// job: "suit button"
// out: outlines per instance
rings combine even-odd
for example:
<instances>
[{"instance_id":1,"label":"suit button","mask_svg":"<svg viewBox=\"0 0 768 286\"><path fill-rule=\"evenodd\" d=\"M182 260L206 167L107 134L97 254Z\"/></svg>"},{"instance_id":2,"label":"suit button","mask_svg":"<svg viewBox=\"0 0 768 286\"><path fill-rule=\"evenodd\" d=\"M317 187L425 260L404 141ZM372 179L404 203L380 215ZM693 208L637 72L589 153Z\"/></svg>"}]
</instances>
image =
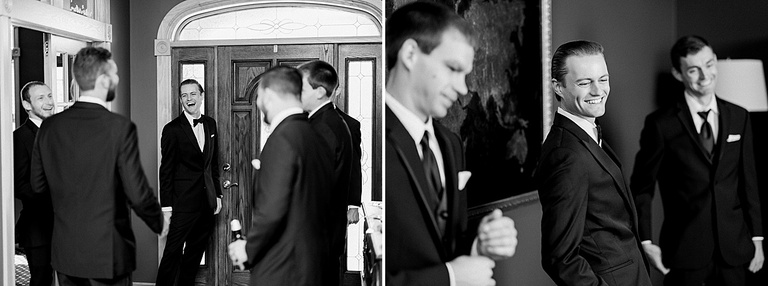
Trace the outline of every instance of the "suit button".
<instances>
[{"instance_id":1,"label":"suit button","mask_svg":"<svg viewBox=\"0 0 768 286\"><path fill-rule=\"evenodd\" d=\"M441 211L439 214L440 217L444 219L448 219L448 212L446 211Z\"/></svg>"}]
</instances>

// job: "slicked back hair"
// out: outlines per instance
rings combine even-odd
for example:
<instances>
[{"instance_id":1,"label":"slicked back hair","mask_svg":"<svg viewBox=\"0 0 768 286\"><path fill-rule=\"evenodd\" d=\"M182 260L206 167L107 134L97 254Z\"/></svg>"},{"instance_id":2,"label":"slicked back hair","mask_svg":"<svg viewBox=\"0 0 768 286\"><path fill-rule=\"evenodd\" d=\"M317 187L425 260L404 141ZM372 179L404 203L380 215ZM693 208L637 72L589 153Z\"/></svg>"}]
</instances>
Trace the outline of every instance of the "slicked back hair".
<instances>
[{"instance_id":1,"label":"slicked back hair","mask_svg":"<svg viewBox=\"0 0 768 286\"><path fill-rule=\"evenodd\" d=\"M315 60L303 64L298 67L299 71L308 78L308 82L313 89L315 89L321 86L326 90L326 96L330 98L333 94L333 92L338 86L338 76L336 70L329 63L319 60Z\"/></svg>"},{"instance_id":2,"label":"slicked back hair","mask_svg":"<svg viewBox=\"0 0 768 286\"><path fill-rule=\"evenodd\" d=\"M428 54L441 43L444 31L450 28L454 28L465 36L471 46L476 48L476 42L473 30L468 22L449 8L443 5L431 2L422 2L420 1L407 4L394 11L390 17L386 20L386 32L385 36L386 50L386 62L387 70L391 70L396 64L399 51L403 44L408 39L414 39L422 52Z\"/></svg>"},{"instance_id":3,"label":"slicked back hair","mask_svg":"<svg viewBox=\"0 0 768 286\"><path fill-rule=\"evenodd\" d=\"M703 48L708 46L711 47L707 40L699 36L695 35L687 35L689 36L684 36L678 39L673 46L670 53L672 65L676 71L680 72L681 58L685 58L689 55L695 54L702 50Z\"/></svg>"},{"instance_id":4,"label":"slicked back hair","mask_svg":"<svg viewBox=\"0 0 768 286\"><path fill-rule=\"evenodd\" d=\"M298 69L286 66L277 66L268 70L261 75L259 87L264 89L269 88L282 96L289 95L294 96L295 98L300 100L302 84L302 76Z\"/></svg>"},{"instance_id":5,"label":"slicked back hair","mask_svg":"<svg viewBox=\"0 0 768 286\"><path fill-rule=\"evenodd\" d=\"M73 63L73 72L80 89L86 91L94 89L96 79L99 75L106 74L109 67L109 60L111 59L112 55L110 51L106 49L98 47L85 47L78 52Z\"/></svg>"}]
</instances>

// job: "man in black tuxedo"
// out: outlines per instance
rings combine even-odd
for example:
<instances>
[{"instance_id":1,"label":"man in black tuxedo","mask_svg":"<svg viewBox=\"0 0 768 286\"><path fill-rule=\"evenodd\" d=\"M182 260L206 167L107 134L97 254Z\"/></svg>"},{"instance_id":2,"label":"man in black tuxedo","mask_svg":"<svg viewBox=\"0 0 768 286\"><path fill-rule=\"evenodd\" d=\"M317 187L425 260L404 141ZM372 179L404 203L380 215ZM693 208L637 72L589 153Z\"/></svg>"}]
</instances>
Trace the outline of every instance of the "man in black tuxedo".
<instances>
[{"instance_id":1,"label":"man in black tuxedo","mask_svg":"<svg viewBox=\"0 0 768 286\"><path fill-rule=\"evenodd\" d=\"M144 174L139 157L138 143L135 125L127 118L110 112L106 107L107 102L113 100L118 82L117 67L108 49L88 47L79 51L73 64L73 72L81 92L77 102L68 109L45 120L38 131L33 150L30 182L34 193L51 197L54 216L52 243L52 264L57 273L60 285L132 285L131 275L136 263L135 257L136 245L131 225L131 208L155 233L160 233L163 227L163 217L157 199Z\"/></svg>"},{"instance_id":2,"label":"man in black tuxedo","mask_svg":"<svg viewBox=\"0 0 768 286\"><path fill-rule=\"evenodd\" d=\"M605 114L605 105L610 91L609 76L601 44L589 41L573 41L562 45L554 52L552 60L552 87L560 104L551 129L542 147L542 153L535 176L543 211L541 224L542 228L542 267L557 285L651 285L647 259L642 251L636 228L637 215L628 185L624 178L618 157L601 137L600 127L596 123L596 118Z\"/></svg>"},{"instance_id":3,"label":"man in black tuxedo","mask_svg":"<svg viewBox=\"0 0 768 286\"><path fill-rule=\"evenodd\" d=\"M53 226L53 209L51 202L50 195L34 195L31 190L30 179L31 154L36 133L44 120L53 114L54 104L52 93L49 87L42 82L33 81L24 85L20 92L21 96L21 103L29 117L21 126L14 131L13 136L14 143L15 197L22 201L23 208L16 226L16 240L24 249L28 262L31 276L30 285L51 286L53 281L53 270L51 264L51 238Z\"/></svg>"},{"instance_id":4,"label":"man in black tuxedo","mask_svg":"<svg viewBox=\"0 0 768 286\"><path fill-rule=\"evenodd\" d=\"M326 285L338 285L342 278L341 262L347 260L343 256L345 245L346 227L348 223L347 212L351 211L349 199L352 191L353 175L360 176L359 157L355 157L352 135L352 128L342 116L343 112L337 109L331 101L331 97L338 86L338 77L334 67L323 61L318 60L305 63L298 67L302 74L302 88L301 97L302 107L305 112L309 112L309 122L313 129L325 139L331 149L335 159L334 176L331 201L330 230L329 236L331 261L327 264L330 281ZM359 192L357 194L355 209L360 206ZM357 125L358 143L360 131L358 122ZM337 273L340 275L330 275L330 273ZM352 169L357 165L357 170ZM359 164L354 164L356 160Z\"/></svg>"},{"instance_id":5,"label":"man in black tuxedo","mask_svg":"<svg viewBox=\"0 0 768 286\"><path fill-rule=\"evenodd\" d=\"M717 58L707 40L697 36L686 36L679 39L671 49L672 75L685 86L685 90L675 105L655 111L646 118L632 178L632 188L638 208L640 233L645 251L655 266L665 274L665 285L745 285L746 269L756 272L762 268L764 260L760 209L754 160L752 129L747 110L716 97ZM651 204L657 181L662 200L665 217L658 246L652 243Z\"/></svg>"},{"instance_id":6,"label":"man in black tuxedo","mask_svg":"<svg viewBox=\"0 0 768 286\"><path fill-rule=\"evenodd\" d=\"M403 6L394 12L386 23L386 59L388 74L386 89L386 188L385 192L386 224L386 281L388 285L494 285L492 269L495 265L494 259L512 257L517 243L514 222L497 210L483 218L477 230L467 230L467 211L466 192L463 188L468 178L468 172L464 171L463 145L458 136L432 119L444 117L459 95L468 92L464 77L472 70L474 55L474 41L470 25L446 6L429 2L415 2Z\"/></svg>"},{"instance_id":7,"label":"man in black tuxedo","mask_svg":"<svg viewBox=\"0 0 768 286\"><path fill-rule=\"evenodd\" d=\"M320 135L313 130L303 112L300 98L302 83L301 73L293 67L277 66L263 73L257 92L257 106L264 115L265 123L270 125L272 130L261 153L259 168L255 190L252 222L246 240L235 241L229 245L229 253L234 265L252 267L250 285L325 285L329 275L327 266L330 256L328 240L331 208L331 202L334 173L334 154Z\"/></svg>"},{"instance_id":8,"label":"man in black tuxedo","mask_svg":"<svg viewBox=\"0 0 768 286\"><path fill-rule=\"evenodd\" d=\"M220 212L222 205L222 194L219 183L218 156L218 142L216 122L213 118L202 114L201 107L205 97L203 88L195 79L187 79L180 83L179 98L183 111L181 115L167 124L163 129L161 140L161 163L159 171L160 187L160 197L164 212L170 220L165 247L158 271L156 282L157 286L193 285L196 274L214 228L214 216Z\"/></svg>"}]
</instances>

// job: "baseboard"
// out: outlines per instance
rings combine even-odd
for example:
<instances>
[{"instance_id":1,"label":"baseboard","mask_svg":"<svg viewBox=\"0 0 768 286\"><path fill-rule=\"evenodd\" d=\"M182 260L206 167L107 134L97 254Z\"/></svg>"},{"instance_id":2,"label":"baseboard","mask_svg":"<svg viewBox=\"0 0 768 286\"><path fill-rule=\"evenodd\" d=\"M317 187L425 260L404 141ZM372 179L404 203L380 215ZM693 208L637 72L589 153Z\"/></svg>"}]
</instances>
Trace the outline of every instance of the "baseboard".
<instances>
[{"instance_id":1,"label":"baseboard","mask_svg":"<svg viewBox=\"0 0 768 286\"><path fill-rule=\"evenodd\" d=\"M154 286L155 284L156 283L142 282L133 282L133 286Z\"/></svg>"}]
</instances>

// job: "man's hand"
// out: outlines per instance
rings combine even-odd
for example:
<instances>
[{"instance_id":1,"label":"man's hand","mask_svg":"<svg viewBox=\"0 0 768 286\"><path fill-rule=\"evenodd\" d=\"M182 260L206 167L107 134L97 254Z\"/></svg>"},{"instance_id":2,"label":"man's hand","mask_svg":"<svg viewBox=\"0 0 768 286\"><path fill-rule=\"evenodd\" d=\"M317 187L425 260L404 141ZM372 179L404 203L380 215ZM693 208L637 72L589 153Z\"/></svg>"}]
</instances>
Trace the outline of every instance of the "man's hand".
<instances>
[{"instance_id":1,"label":"man's hand","mask_svg":"<svg viewBox=\"0 0 768 286\"><path fill-rule=\"evenodd\" d=\"M358 208L350 208L347 212L348 225L349 224L354 224L358 222L359 221L359 217Z\"/></svg>"},{"instance_id":2,"label":"man's hand","mask_svg":"<svg viewBox=\"0 0 768 286\"><path fill-rule=\"evenodd\" d=\"M749 269L752 273L756 273L757 272L763 267L764 259L764 255L762 245L762 241L753 241L753 242L755 246L755 254L749 265Z\"/></svg>"},{"instance_id":3,"label":"man's hand","mask_svg":"<svg viewBox=\"0 0 768 286\"><path fill-rule=\"evenodd\" d=\"M216 198L217 205L216 210L215 208L214 215L215 215L219 214L222 208L222 202L221 198L216 197L218 198Z\"/></svg>"},{"instance_id":4,"label":"man's hand","mask_svg":"<svg viewBox=\"0 0 768 286\"><path fill-rule=\"evenodd\" d=\"M160 234L161 237L166 237L168 233L169 229L170 222L172 215L172 211L163 211L163 218L164 218L163 222L163 226L162 230Z\"/></svg>"},{"instance_id":5,"label":"man's hand","mask_svg":"<svg viewBox=\"0 0 768 286\"><path fill-rule=\"evenodd\" d=\"M487 256L495 260L512 257L514 255L518 241L517 240L517 232L514 226L514 221L508 217L504 217L501 209L497 209L483 218L478 228L478 235L477 252L481 255Z\"/></svg>"},{"instance_id":6,"label":"man's hand","mask_svg":"<svg viewBox=\"0 0 768 286\"><path fill-rule=\"evenodd\" d=\"M495 285L495 281L492 277L493 273L492 269L495 267L495 262L487 257L479 256L461 256L447 263L451 266L454 273L455 282L457 286L482 286Z\"/></svg>"},{"instance_id":7,"label":"man's hand","mask_svg":"<svg viewBox=\"0 0 768 286\"><path fill-rule=\"evenodd\" d=\"M645 252L653 265L654 266L665 275L671 271L663 265L662 261L661 250L658 246L651 243L642 244Z\"/></svg>"},{"instance_id":8,"label":"man's hand","mask_svg":"<svg viewBox=\"0 0 768 286\"><path fill-rule=\"evenodd\" d=\"M247 241L245 240L237 240L229 244L229 249L228 253L234 265L243 271L245 268L244 263L248 261L247 253L245 248Z\"/></svg>"}]
</instances>

